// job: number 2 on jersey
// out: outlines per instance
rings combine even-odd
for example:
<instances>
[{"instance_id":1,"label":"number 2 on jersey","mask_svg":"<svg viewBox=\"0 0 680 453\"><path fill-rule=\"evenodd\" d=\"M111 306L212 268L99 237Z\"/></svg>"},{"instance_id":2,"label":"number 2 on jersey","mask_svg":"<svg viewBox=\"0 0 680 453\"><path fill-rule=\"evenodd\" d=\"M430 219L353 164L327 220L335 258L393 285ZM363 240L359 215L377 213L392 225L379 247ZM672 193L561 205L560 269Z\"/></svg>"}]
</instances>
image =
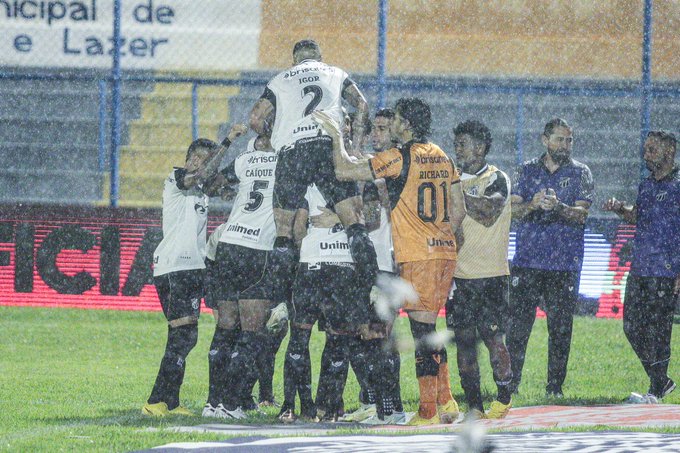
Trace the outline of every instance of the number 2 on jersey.
<instances>
[{"instance_id":1,"label":"number 2 on jersey","mask_svg":"<svg viewBox=\"0 0 680 453\"><path fill-rule=\"evenodd\" d=\"M268 188L269 181L263 180L255 180L253 183L252 189L249 193L249 202L244 206L243 210L250 212L256 211L262 204L264 199L264 194L259 191Z\"/></svg>"},{"instance_id":2,"label":"number 2 on jersey","mask_svg":"<svg viewBox=\"0 0 680 453\"><path fill-rule=\"evenodd\" d=\"M423 182L418 188L418 216L425 222L432 223L436 222L438 215L437 188L433 182ZM448 203L448 194L449 196L448 185L446 182L442 182L439 186L441 188L443 197L443 215L442 222L449 222ZM425 208L429 206L429 210Z\"/></svg>"},{"instance_id":3,"label":"number 2 on jersey","mask_svg":"<svg viewBox=\"0 0 680 453\"><path fill-rule=\"evenodd\" d=\"M313 97L305 109L304 116L308 116L312 113L322 100L323 94L321 87L314 85L308 85L303 88L303 97L311 93Z\"/></svg>"}]
</instances>

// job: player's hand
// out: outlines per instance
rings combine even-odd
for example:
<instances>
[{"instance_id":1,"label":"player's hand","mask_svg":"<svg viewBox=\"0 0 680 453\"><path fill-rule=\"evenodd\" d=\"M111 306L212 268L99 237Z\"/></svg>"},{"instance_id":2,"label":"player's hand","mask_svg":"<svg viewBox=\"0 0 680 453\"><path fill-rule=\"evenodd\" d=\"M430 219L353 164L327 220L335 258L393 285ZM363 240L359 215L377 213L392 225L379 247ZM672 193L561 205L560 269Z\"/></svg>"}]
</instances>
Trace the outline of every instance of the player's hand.
<instances>
[{"instance_id":1,"label":"player's hand","mask_svg":"<svg viewBox=\"0 0 680 453\"><path fill-rule=\"evenodd\" d=\"M325 112L320 110L316 110L312 112L312 118L326 133L332 137L341 138L342 134L339 124L329 115Z\"/></svg>"},{"instance_id":2,"label":"player's hand","mask_svg":"<svg viewBox=\"0 0 680 453\"><path fill-rule=\"evenodd\" d=\"M331 228L340 222L340 220L336 213L330 209L323 206L319 206L317 207L322 213L314 216L309 216L310 223L313 227L320 228Z\"/></svg>"},{"instance_id":3,"label":"player's hand","mask_svg":"<svg viewBox=\"0 0 680 453\"><path fill-rule=\"evenodd\" d=\"M624 207L624 202L620 201L613 197L609 199L603 204L603 210L618 213L622 211Z\"/></svg>"},{"instance_id":4,"label":"player's hand","mask_svg":"<svg viewBox=\"0 0 680 453\"><path fill-rule=\"evenodd\" d=\"M244 134L248 131L248 126L244 124L234 124L228 134L228 140L233 141Z\"/></svg>"},{"instance_id":5,"label":"player's hand","mask_svg":"<svg viewBox=\"0 0 680 453\"><path fill-rule=\"evenodd\" d=\"M270 316L266 323L266 327L267 331L273 334L281 331L286 326L288 321L289 315L287 307L285 303L281 303L274 307L271 311Z\"/></svg>"}]
</instances>

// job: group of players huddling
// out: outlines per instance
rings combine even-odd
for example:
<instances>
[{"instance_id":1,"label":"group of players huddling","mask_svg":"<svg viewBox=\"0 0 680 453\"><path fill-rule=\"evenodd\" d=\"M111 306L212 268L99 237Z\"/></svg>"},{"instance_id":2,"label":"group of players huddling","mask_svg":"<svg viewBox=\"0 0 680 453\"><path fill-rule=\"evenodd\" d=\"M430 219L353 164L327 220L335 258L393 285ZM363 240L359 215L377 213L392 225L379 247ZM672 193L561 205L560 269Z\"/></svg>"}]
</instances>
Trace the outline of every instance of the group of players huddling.
<instances>
[{"instance_id":1,"label":"group of players huddling","mask_svg":"<svg viewBox=\"0 0 680 453\"><path fill-rule=\"evenodd\" d=\"M431 122L430 108L421 98L398 99L393 109L379 109L370 125L368 104L359 88L342 69L323 63L318 44L304 39L293 46L293 66L273 77L252 109L248 124L257 135L228 167L217 170L230 144L248 131L246 125L235 125L221 144L201 138L190 145L184 168L175 168L166 179L163 197L163 239L154 254L154 280L168 325L167 344L153 390L142 411L146 415L191 414L178 399L187 355L197 342L197 325L202 297L215 314L216 326L209 353L209 392L202 416L241 420L257 407L250 394L259 380L260 404L273 404L272 380L275 354L288 330L290 336L283 366L284 396L279 416L281 421L309 420L422 425L456 422L460 409L452 396L445 341L433 341L437 316L446 304L448 325L455 331L461 380L472 418L504 418L512 405L512 371L502 329L508 297L508 242L510 223L510 183L506 174L484 161L492 140L487 127L476 121L463 122L454 130L458 168L438 146L428 140ZM415 370L419 386L419 410L411 419L405 414L400 395L400 354L390 336L394 319L401 308L408 316L415 347ZM498 395L485 413L482 403L476 352L478 335L489 350ZM231 216L206 240L209 196L233 196L233 185L237 185ZM316 395L313 399L309 343L314 323L326 334ZM343 393L350 365L361 387L359 410L345 415ZM369 128L372 153L364 154ZM343 107L343 101L353 109L353 120Z\"/></svg>"}]
</instances>

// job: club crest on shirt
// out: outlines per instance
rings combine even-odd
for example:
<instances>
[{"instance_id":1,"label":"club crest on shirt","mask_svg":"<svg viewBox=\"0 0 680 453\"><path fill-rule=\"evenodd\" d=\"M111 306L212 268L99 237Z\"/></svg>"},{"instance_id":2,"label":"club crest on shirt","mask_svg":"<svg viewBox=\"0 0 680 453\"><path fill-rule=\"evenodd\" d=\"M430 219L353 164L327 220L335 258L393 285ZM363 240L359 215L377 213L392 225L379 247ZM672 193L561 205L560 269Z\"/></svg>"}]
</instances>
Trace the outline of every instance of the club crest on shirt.
<instances>
[{"instance_id":1,"label":"club crest on shirt","mask_svg":"<svg viewBox=\"0 0 680 453\"><path fill-rule=\"evenodd\" d=\"M205 206L200 203L196 203L194 206L195 211L200 214L206 214L207 210L206 206Z\"/></svg>"}]
</instances>

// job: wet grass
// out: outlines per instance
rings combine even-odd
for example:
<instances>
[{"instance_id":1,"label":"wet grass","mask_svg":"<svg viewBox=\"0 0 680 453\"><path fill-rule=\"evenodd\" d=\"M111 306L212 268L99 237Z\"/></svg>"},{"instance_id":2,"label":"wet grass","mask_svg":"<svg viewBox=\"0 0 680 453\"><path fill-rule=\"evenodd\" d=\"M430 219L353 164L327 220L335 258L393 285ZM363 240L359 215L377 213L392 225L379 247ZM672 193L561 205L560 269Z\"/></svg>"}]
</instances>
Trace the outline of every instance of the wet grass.
<instances>
[{"instance_id":1,"label":"wet grass","mask_svg":"<svg viewBox=\"0 0 680 453\"><path fill-rule=\"evenodd\" d=\"M160 420L146 418L140 414L140 409L151 388L164 346L166 328L161 313L148 313L0 307L0 450L21 451L125 451L147 448L172 442L220 440L227 437L221 434L174 433L163 429L172 426L205 424L201 417L174 417ZM575 324L568 378L564 388L565 398L558 401L546 399L544 395L547 353L545 320L537 320L530 342L522 387L513 405L570 404L574 405L620 403L633 391L645 392L648 384L643 371L623 335L620 321L578 318ZM189 357L182 395L183 403L199 413L207 393L207 353L213 330L213 319L209 314L202 317L199 326L199 343ZM417 393L412 352L405 352L402 356L402 393L408 410L416 410ZM486 352L481 346L482 385L486 400L490 401L496 394ZM346 408L351 409L357 406L358 384L351 373L345 394ZM317 376L323 336L316 332L312 341L313 373ZM449 347L454 395L460 400L462 395L455 365L455 347ZM279 352L274 386L278 401L282 399L282 352ZM275 419L276 409L268 409L265 415L255 417L252 423L270 423ZM671 361L671 377L680 378L679 360ZM397 332L407 338L408 327L402 318L397 325ZM680 391L676 391L663 402L680 404ZM673 339L674 353L678 353L680 331L676 327Z\"/></svg>"}]
</instances>

